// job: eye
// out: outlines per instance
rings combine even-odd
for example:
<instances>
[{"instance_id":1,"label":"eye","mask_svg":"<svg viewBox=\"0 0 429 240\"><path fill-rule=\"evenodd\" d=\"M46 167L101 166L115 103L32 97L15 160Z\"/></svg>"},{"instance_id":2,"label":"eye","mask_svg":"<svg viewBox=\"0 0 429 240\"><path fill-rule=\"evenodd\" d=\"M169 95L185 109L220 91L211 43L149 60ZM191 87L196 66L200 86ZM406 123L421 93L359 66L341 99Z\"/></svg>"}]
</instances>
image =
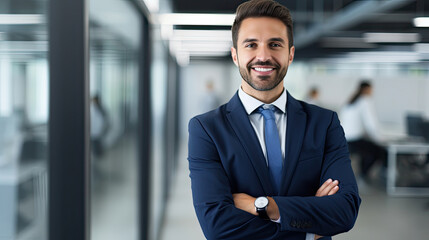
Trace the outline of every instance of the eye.
<instances>
[{"instance_id":1,"label":"eye","mask_svg":"<svg viewBox=\"0 0 429 240\"><path fill-rule=\"evenodd\" d=\"M252 48L256 46L256 44L254 43L248 43L250 44L246 44L245 47L246 48Z\"/></svg>"},{"instance_id":2,"label":"eye","mask_svg":"<svg viewBox=\"0 0 429 240\"><path fill-rule=\"evenodd\" d=\"M281 44L277 43L271 43L270 46L275 48L280 47L281 47Z\"/></svg>"}]
</instances>

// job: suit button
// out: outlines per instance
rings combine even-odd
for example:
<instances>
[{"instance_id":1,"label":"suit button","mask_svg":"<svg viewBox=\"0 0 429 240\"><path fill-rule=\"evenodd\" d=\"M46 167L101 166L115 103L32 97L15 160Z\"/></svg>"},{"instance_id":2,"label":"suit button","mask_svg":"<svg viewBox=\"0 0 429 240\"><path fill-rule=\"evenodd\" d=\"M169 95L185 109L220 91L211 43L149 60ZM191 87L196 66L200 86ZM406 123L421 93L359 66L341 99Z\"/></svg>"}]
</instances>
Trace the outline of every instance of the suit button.
<instances>
[{"instance_id":1,"label":"suit button","mask_svg":"<svg viewBox=\"0 0 429 240\"><path fill-rule=\"evenodd\" d=\"M296 228L297 224L296 220L292 220L290 223L290 226Z\"/></svg>"},{"instance_id":2,"label":"suit button","mask_svg":"<svg viewBox=\"0 0 429 240\"><path fill-rule=\"evenodd\" d=\"M310 222L305 222L303 227L306 228L311 228L312 227L312 223Z\"/></svg>"}]
</instances>

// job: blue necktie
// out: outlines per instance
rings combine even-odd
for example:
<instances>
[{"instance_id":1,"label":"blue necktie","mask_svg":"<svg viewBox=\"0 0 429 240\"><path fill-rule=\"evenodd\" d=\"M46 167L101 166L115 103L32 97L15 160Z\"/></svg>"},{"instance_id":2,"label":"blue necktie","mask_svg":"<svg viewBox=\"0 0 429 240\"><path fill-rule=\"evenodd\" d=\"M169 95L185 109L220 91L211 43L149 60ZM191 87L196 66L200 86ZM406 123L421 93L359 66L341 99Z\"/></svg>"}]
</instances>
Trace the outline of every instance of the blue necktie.
<instances>
[{"instance_id":1,"label":"blue necktie","mask_svg":"<svg viewBox=\"0 0 429 240\"><path fill-rule=\"evenodd\" d=\"M264 118L264 130L266 150L267 154L268 166L272 179L276 191L279 192L281 183L281 175L283 163L283 160L279 135L274 114L275 107L271 105L269 109L264 109L262 106L258 108L258 112L262 114Z\"/></svg>"}]
</instances>

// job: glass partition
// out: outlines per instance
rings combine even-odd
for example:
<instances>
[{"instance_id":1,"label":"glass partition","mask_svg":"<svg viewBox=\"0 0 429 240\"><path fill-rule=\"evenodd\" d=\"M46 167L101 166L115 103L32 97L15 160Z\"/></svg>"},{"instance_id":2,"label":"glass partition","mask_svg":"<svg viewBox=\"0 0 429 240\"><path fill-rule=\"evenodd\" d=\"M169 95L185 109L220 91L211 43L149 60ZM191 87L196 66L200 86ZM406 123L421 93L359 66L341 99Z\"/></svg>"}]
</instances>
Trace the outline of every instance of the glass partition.
<instances>
[{"instance_id":1,"label":"glass partition","mask_svg":"<svg viewBox=\"0 0 429 240\"><path fill-rule=\"evenodd\" d=\"M48 86L49 82L48 71L48 55L47 0L1 0L0 5L0 240L11 239L47 239L47 181L48 117Z\"/></svg>"},{"instance_id":2,"label":"glass partition","mask_svg":"<svg viewBox=\"0 0 429 240\"><path fill-rule=\"evenodd\" d=\"M91 240L128 239L138 239L138 233L138 158L137 131L138 109L139 49L141 42L141 19L139 14L129 1L115 0L90 0L90 91L91 101L90 106L91 140Z\"/></svg>"}]
</instances>

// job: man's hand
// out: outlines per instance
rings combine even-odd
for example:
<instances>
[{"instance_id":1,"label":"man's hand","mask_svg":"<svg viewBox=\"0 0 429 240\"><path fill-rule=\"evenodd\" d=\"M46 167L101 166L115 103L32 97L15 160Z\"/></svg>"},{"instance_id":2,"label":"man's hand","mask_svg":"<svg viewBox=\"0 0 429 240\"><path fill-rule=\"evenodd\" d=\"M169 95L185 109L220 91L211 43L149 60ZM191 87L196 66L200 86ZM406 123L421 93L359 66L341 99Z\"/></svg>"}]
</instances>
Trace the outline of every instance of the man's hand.
<instances>
[{"instance_id":1,"label":"man's hand","mask_svg":"<svg viewBox=\"0 0 429 240\"><path fill-rule=\"evenodd\" d=\"M319 197L331 195L335 194L339 189L339 185L338 187L339 182L337 180L333 181L331 180L333 179L329 179L322 184L322 185L317 191L315 196Z\"/></svg>"},{"instance_id":2,"label":"man's hand","mask_svg":"<svg viewBox=\"0 0 429 240\"><path fill-rule=\"evenodd\" d=\"M337 180L333 181L331 180L333 179L327 179L329 180L325 181L322 185L317 191L315 196L319 197L331 195L336 194L339 189L339 185L338 187L339 182ZM316 240L324 236L321 236L316 234L315 236L315 240Z\"/></svg>"}]
</instances>

